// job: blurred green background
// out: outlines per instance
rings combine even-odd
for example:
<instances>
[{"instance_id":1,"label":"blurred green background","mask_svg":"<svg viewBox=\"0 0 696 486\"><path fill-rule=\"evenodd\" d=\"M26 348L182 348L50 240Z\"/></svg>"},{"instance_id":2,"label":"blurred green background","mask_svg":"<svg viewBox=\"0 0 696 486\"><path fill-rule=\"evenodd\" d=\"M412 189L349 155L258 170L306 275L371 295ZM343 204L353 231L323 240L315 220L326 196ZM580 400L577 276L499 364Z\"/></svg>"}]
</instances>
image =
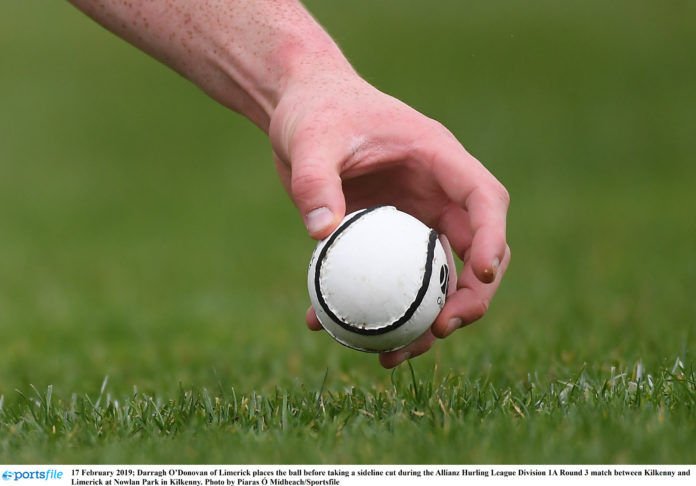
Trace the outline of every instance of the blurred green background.
<instances>
[{"instance_id":1,"label":"blurred green background","mask_svg":"<svg viewBox=\"0 0 696 486\"><path fill-rule=\"evenodd\" d=\"M318 388L328 367L328 386L387 387L390 377L374 357L344 349L324 334L305 331L305 270L314 245L276 177L266 136L244 118L219 106L185 80L93 23L65 2L4 0L0 6L0 355L0 395L11 396L15 388L55 386L55 394L94 393L108 374L111 394L128 394L133 387L167 396L182 384L264 390L299 383ZM511 195L508 236L513 256L511 267L485 319L449 338L413 363L417 373L433 369L514 382L535 371L548 376L589 363L602 367L629 366L639 360L648 368L693 358L696 322L696 190L695 2L654 2L371 1L333 2L314 0L305 3L368 81L445 124L507 187Z\"/></svg>"}]
</instances>

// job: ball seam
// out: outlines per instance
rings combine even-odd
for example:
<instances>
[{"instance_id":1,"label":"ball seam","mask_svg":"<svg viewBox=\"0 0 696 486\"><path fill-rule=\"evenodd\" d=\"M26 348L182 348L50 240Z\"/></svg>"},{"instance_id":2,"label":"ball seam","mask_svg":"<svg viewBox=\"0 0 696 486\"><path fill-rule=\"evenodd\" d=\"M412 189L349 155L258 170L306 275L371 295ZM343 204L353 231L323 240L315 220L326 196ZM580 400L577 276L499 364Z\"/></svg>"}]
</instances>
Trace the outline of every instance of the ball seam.
<instances>
[{"instance_id":1,"label":"ball seam","mask_svg":"<svg viewBox=\"0 0 696 486\"><path fill-rule=\"evenodd\" d=\"M365 329L354 326L344 321L333 312L325 301L321 288L321 270L323 262L330 248L344 230L367 214L384 206L375 206L366 209L348 220L331 235L318 255L314 278L317 299L322 308L330 319L347 331L363 335L379 335L395 330L410 320L416 312L427 292L432 274L432 268L436 243L438 238L437 232L430 230L426 254L425 269L421 285L413 301L406 310L404 314L395 321L379 328Z\"/></svg>"}]
</instances>

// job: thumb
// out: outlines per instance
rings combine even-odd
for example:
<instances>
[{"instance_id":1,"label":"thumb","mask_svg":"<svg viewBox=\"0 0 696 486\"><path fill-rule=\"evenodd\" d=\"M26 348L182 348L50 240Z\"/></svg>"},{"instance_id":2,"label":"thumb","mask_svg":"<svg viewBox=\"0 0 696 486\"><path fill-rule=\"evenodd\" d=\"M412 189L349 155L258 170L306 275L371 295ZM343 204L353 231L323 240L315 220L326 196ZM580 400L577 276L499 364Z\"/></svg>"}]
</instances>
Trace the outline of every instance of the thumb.
<instances>
[{"instance_id":1,"label":"thumb","mask_svg":"<svg viewBox=\"0 0 696 486\"><path fill-rule=\"evenodd\" d=\"M291 195L294 202L301 214L305 225L310 236L316 239L326 238L336 227L345 216L345 200L342 189L342 182L337 165L330 162L328 158L313 156L295 157L292 164L291 175Z\"/></svg>"}]
</instances>

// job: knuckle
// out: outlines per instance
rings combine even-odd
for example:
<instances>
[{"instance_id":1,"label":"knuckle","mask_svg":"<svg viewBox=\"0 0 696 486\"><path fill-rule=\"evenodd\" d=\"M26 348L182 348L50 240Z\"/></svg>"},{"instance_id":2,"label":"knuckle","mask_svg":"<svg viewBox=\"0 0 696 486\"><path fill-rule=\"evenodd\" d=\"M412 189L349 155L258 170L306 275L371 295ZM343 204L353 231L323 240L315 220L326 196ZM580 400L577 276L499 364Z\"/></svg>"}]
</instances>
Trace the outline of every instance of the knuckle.
<instances>
[{"instance_id":1,"label":"knuckle","mask_svg":"<svg viewBox=\"0 0 696 486\"><path fill-rule=\"evenodd\" d=\"M432 128L435 133L448 139L454 138L454 136L448 128L444 124L439 121L434 119L430 119Z\"/></svg>"},{"instance_id":2,"label":"knuckle","mask_svg":"<svg viewBox=\"0 0 696 486\"><path fill-rule=\"evenodd\" d=\"M509 207L511 200L509 191L501 184L501 190L500 195L501 199L505 202L506 207Z\"/></svg>"},{"instance_id":3,"label":"knuckle","mask_svg":"<svg viewBox=\"0 0 696 486\"><path fill-rule=\"evenodd\" d=\"M510 206L510 196L509 192L504 185L496 180L492 188L492 192L493 196L501 200L506 208Z\"/></svg>"},{"instance_id":4,"label":"knuckle","mask_svg":"<svg viewBox=\"0 0 696 486\"><path fill-rule=\"evenodd\" d=\"M305 197L315 192L317 187L323 186L326 182L325 178L317 171L309 170L304 170L300 171L293 171L291 182L291 189L293 194L297 197Z\"/></svg>"},{"instance_id":5,"label":"knuckle","mask_svg":"<svg viewBox=\"0 0 696 486\"><path fill-rule=\"evenodd\" d=\"M434 343L434 339L427 339L418 350L418 354L422 354L430 350L432 347Z\"/></svg>"},{"instance_id":6,"label":"knuckle","mask_svg":"<svg viewBox=\"0 0 696 486\"><path fill-rule=\"evenodd\" d=\"M471 322L481 319L485 315L488 310L490 303L489 299L482 298L475 303L472 310L471 318Z\"/></svg>"}]
</instances>

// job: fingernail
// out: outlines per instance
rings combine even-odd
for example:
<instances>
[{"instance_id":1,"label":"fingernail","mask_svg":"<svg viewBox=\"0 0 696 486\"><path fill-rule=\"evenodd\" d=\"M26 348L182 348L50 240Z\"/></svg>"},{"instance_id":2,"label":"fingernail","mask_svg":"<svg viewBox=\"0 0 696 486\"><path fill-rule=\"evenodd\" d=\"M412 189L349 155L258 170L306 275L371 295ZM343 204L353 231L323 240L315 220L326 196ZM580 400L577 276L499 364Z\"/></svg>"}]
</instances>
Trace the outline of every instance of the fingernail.
<instances>
[{"instance_id":1,"label":"fingernail","mask_svg":"<svg viewBox=\"0 0 696 486\"><path fill-rule=\"evenodd\" d=\"M491 264L490 268L485 269L483 275L483 279L485 283L490 283L494 281L496 276L497 270L500 264L500 259L497 257L495 257Z\"/></svg>"},{"instance_id":2,"label":"fingernail","mask_svg":"<svg viewBox=\"0 0 696 486\"><path fill-rule=\"evenodd\" d=\"M463 326L463 320L458 317L454 317L456 318L451 318L448 323L448 335Z\"/></svg>"},{"instance_id":3,"label":"fingernail","mask_svg":"<svg viewBox=\"0 0 696 486\"><path fill-rule=\"evenodd\" d=\"M334 215L330 209L326 207L321 207L308 212L305 218L305 224L307 229L310 234L316 234L320 232L332 223L334 219Z\"/></svg>"}]
</instances>

